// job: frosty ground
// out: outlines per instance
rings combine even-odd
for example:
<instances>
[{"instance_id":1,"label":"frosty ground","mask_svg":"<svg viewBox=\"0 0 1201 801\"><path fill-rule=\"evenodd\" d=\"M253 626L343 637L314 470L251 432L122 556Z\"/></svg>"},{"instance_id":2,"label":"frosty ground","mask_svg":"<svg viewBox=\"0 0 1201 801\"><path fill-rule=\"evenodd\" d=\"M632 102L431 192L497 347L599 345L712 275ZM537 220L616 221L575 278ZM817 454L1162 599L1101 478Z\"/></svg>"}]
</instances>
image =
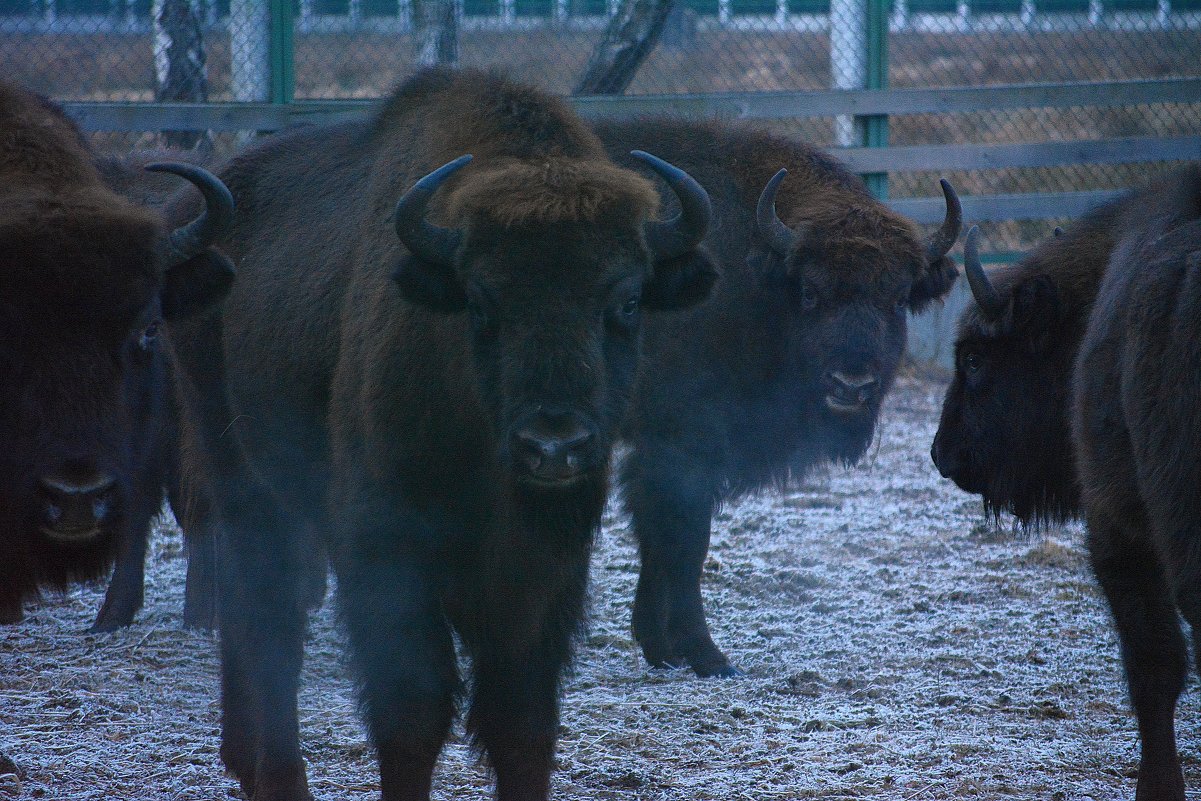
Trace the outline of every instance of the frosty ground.
<instances>
[{"instance_id":1,"label":"frosty ground","mask_svg":"<svg viewBox=\"0 0 1201 801\"><path fill-rule=\"evenodd\" d=\"M985 520L978 502L939 478L928 457L943 390L938 379L907 375L886 403L877 443L862 466L810 477L789 492L764 494L728 506L717 518L704 587L716 639L749 675L733 681L702 680L685 671L649 671L630 636L628 613L638 562L627 522L614 508L608 516L594 558L592 622L566 693L554 792L556 799L906 799L1112 799L1133 797L1137 752L1114 636L1087 567L1077 526L1033 533ZM0 799L224 799L238 796L217 758L219 717L215 638L180 628L184 566L178 532L164 523L148 566L147 606L133 627L114 635L84 635L101 599L100 590L83 589L30 609L25 623L0 630L0 752L16 763L23 777L0 776ZM339 635L328 604L313 620L301 700L302 744L314 793L321 800L378 798L376 765L358 720ZM489 798L489 780L457 730L437 769L436 799ZM1187 784L1201 791L1196 692L1186 697L1178 717Z\"/></svg>"}]
</instances>

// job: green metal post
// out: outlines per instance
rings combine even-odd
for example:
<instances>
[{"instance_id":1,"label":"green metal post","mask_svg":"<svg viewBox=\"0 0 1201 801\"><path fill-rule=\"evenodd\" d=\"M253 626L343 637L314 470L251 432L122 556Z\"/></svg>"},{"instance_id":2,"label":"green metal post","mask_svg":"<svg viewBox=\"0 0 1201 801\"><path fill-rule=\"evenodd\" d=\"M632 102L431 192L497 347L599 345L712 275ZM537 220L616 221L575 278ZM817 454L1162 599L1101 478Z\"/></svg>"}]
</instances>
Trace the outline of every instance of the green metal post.
<instances>
[{"instance_id":1,"label":"green metal post","mask_svg":"<svg viewBox=\"0 0 1201 801\"><path fill-rule=\"evenodd\" d=\"M866 89L887 89L888 82L889 0L863 0L866 4L867 52ZM857 129L861 136L861 142L863 147L888 147L889 129L887 114L857 117ZM864 176L866 183L875 196L882 200L888 197L888 173L872 173Z\"/></svg>"},{"instance_id":2,"label":"green metal post","mask_svg":"<svg viewBox=\"0 0 1201 801\"><path fill-rule=\"evenodd\" d=\"M293 46L294 34L293 0L269 0L270 10L270 32L269 55L271 71L271 102L281 104L291 103L294 98L294 50Z\"/></svg>"}]
</instances>

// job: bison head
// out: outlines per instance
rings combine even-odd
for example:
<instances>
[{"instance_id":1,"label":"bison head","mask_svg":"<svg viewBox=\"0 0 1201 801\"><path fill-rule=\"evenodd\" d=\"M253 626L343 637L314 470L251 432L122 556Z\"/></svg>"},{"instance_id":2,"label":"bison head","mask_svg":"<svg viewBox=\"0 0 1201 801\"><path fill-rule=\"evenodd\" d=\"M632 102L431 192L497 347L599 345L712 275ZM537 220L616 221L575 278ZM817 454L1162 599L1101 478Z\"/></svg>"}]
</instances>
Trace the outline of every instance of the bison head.
<instances>
[{"instance_id":1,"label":"bison head","mask_svg":"<svg viewBox=\"0 0 1201 801\"><path fill-rule=\"evenodd\" d=\"M820 197L804 204L802 221L789 228L776 214L774 198L787 172L781 169L763 188L756 210L758 234L763 243L756 257L770 261L766 272L780 282L781 313L788 319L787 364L799 366L796 392L804 414L817 423L826 457L850 463L857 460L870 442L882 399L891 384L904 349L908 313L918 311L948 291L957 273L947 254L959 235L963 211L949 182L941 181L947 207L943 225L923 247L909 223L866 195L856 195L853 203L824 203Z\"/></svg>"},{"instance_id":2,"label":"bison head","mask_svg":"<svg viewBox=\"0 0 1201 801\"><path fill-rule=\"evenodd\" d=\"M514 161L491 164L466 176L450 194L446 216L458 222L456 228L438 227L425 218L430 197L445 179L468 163L469 155L450 163L418 182L397 204L394 225L409 253L394 275L406 299L450 314L464 314L481 397L489 411L501 450L500 457L523 487L554 491L603 474L620 420L628 404L638 365L642 313L681 307L704 300L717 273L698 246L705 234L710 212L708 194L684 172L648 154L634 152L672 185L683 210L671 221L651 221L658 197L647 180L610 164L564 158L535 163Z\"/></svg>"},{"instance_id":3,"label":"bison head","mask_svg":"<svg viewBox=\"0 0 1201 801\"><path fill-rule=\"evenodd\" d=\"M996 513L1007 510L1023 521L1065 519L1077 507L1078 491L1071 464L1067 407L1075 342L1055 334L1065 315L1054 280L1029 262L1008 273L999 287L984 273L977 252L978 229L971 228L965 246L965 270L975 303L963 315L955 348L955 376L948 389L931 455L940 473L966 491L982 495L987 508Z\"/></svg>"},{"instance_id":4,"label":"bison head","mask_svg":"<svg viewBox=\"0 0 1201 801\"><path fill-rule=\"evenodd\" d=\"M144 486L134 486L162 419L157 410L165 392L163 358L156 356L161 319L192 313L225 295L234 271L227 259L207 248L232 221L233 200L225 186L208 172L187 164L157 164L150 168L175 173L195 184L207 199L207 211L175 232L165 231L160 217L98 186L86 186L66 195L36 191L16 193L0 202L0 431L0 559L24 552L36 583L62 584L101 570L112 555L113 541L133 502L160 504L161 475Z\"/></svg>"}]
</instances>

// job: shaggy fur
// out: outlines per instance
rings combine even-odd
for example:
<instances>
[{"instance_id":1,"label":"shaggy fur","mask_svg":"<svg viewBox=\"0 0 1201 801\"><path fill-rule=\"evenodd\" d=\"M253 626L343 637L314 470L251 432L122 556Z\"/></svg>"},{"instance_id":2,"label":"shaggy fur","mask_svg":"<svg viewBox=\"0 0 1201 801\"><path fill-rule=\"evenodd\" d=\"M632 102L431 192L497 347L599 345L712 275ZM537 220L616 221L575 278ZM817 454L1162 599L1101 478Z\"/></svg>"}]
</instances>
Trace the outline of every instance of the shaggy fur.
<instances>
[{"instance_id":1,"label":"shaggy fur","mask_svg":"<svg viewBox=\"0 0 1201 801\"><path fill-rule=\"evenodd\" d=\"M467 727L495 771L499 799L546 798L558 724L558 692L583 616L588 558L607 489L609 453L638 371L640 305L676 305L707 292L713 270L699 252L662 264L651 259L642 228L656 201L644 178L612 166L595 138L560 100L485 73L430 70L402 85L371 121L287 132L236 157L222 172L239 205L239 220L226 245L239 263L240 277L222 312L172 329L184 400L185 481L213 512L192 517L189 526L219 527L223 709L222 758L252 798L308 799L295 706L309 579L323 568L312 561L317 533L332 557L363 713L378 756L384 799L427 798L434 764L450 727L460 683L452 632L458 634L472 662ZM463 234L450 264L435 264L406 251L392 229L392 208L418 178L467 152L475 158L433 196L428 219ZM578 441L576 480L566 485L542 482L527 437Z\"/></svg>"},{"instance_id":2,"label":"shaggy fur","mask_svg":"<svg viewBox=\"0 0 1201 801\"><path fill-rule=\"evenodd\" d=\"M1099 207L1069 227L1063 235L1048 239L1014 266L991 271L991 281L1004 300L1006 310L996 319L984 319L974 302L963 312L956 344L956 373L947 393L931 455L943 476L953 479L963 490L982 495L987 509L996 514L1008 511L1024 522L1062 520L1079 515L1080 499L1070 440L1068 413L1072 369L1105 269L1122 229L1151 209L1175 209L1166 213L1187 220L1187 202L1170 206L1162 202L1195 176L1196 168L1188 168Z\"/></svg>"},{"instance_id":3,"label":"shaggy fur","mask_svg":"<svg viewBox=\"0 0 1201 801\"><path fill-rule=\"evenodd\" d=\"M1172 724L1176 701L1185 684L1188 658L1178 616L1190 623L1195 653L1201 657L1201 446L1201 168L1177 172L1148 205L1134 208L1114 234L1120 236L1101 284L1073 372L1071 423L1092 565L1111 608L1119 637L1142 748L1137 789L1138 801L1186 798Z\"/></svg>"},{"instance_id":4,"label":"shaggy fur","mask_svg":"<svg viewBox=\"0 0 1201 801\"><path fill-rule=\"evenodd\" d=\"M460 185L448 198L447 216L452 219L463 219L477 216L505 227L573 222L597 223L618 213L633 214L640 219L648 219L657 211L658 196L650 182L611 165L581 164L575 159L555 158L536 163L508 161L478 172L469 183Z\"/></svg>"},{"instance_id":5,"label":"shaggy fur","mask_svg":"<svg viewBox=\"0 0 1201 801\"><path fill-rule=\"evenodd\" d=\"M166 291L208 271L205 256L181 265L168 265L167 230L158 216L109 189L80 131L56 106L15 86L0 83L0 343L0 383L5 399L0 405L0 621L19 621L24 603L45 588L63 590L69 583L98 579L116 563L117 569L93 629L107 630L128 624L141 604L143 558L151 518L159 509L168 465L169 416L164 406L167 366L153 338ZM76 479L103 474L117 479L111 490L94 499L110 512L91 540L67 543L49 536L58 502L42 486L47 477Z\"/></svg>"},{"instance_id":6,"label":"shaggy fur","mask_svg":"<svg viewBox=\"0 0 1201 801\"><path fill-rule=\"evenodd\" d=\"M956 272L946 257L928 264L915 226L874 199L856 176L814 147L753 128L728 123L649 119L596 125L597 132L616 161L633 164L625 154L633 147L648 149L690 171L710 192L716 215L705 244L720 261L722 276L710 301L687 312L647 323L646 368L623 433L632 450L621 472L621 485L640 545L642 565L633 614L635 632L647 660L655 667L689 665L702 677L737 673L710 637L701 599L700 580L709 542L712 513L723 500L800 477L818 463L856 461L870 443L882 399L891 384L906 340L906 312L919 310L948 290ZM771 251L755 228L755 207L765 184L781 167L790 170L775 199L778 217L801 237L785 258ZM870 376L876 381L860 408L835 412L827 403L832 372Z\"/></svg>"}]
</instances>

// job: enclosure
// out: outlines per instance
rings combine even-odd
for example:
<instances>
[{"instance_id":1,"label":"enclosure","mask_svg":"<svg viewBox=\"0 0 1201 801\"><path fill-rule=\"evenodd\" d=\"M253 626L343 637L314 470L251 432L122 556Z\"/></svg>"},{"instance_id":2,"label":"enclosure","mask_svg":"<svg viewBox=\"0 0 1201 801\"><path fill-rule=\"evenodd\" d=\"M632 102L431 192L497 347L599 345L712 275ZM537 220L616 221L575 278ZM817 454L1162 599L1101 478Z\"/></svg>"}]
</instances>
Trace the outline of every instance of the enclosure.
<instances>
[{"instance_id":1,"label":"enclosure","mask_svg":"<svg viewBox=\"0 0 1201 801\"><path fill-rule=\"evenodd\" d=\"M612 502L593 558L591 623L564 698L554 796L560 799L1112 799L1133 797L1138 747L1114 635L1087 566L1078 525L1028 530L984 516L980 502L939 477L928 456L947 374L948 344L964 293L959 287L945 306L914 322L910 361L884 409L874 445L861 466L831 469L731 504L718 515L703 587L716 639L748 676L726 681L696 679L689 671L648 671L630 634L629 609L639 564L628 522ZM942 218L937 178L949 177L964 198L967 223L982 223L988 259L1008 261L1089 206L1146 176L1201 157L1201 0L689 0L674 8L623 95L574 97L585 117L670 113L741 118L832 147L900 210L927 224ZM360 114L427 55L422 0L181 0L191 22L192 73L181 95L160 16L173 0L0 0L0 75L61 100L101 147L116 152L185 141L225 156L258 132ZM153 538L145 608L133 627L112 635L85 635L103 588L82 588L30 608L24 623L0 629L0 799L218 799L238 796L220 761L216 637L180 627L185 562L178 530L165 518ZM554 91L570 93L611 21L638 0L458 0L450 4L459 63L497 67ZM320 798L377 798L378 772L357 715L340 636L328 603L313 619L301 699L302 744L314 793ZM459 728L438 769L438 799L488 797L489 783ZM1186 785L1201 788L1196 694L1188 694L1177 716Z\"/></svg>"}]
</instances>

